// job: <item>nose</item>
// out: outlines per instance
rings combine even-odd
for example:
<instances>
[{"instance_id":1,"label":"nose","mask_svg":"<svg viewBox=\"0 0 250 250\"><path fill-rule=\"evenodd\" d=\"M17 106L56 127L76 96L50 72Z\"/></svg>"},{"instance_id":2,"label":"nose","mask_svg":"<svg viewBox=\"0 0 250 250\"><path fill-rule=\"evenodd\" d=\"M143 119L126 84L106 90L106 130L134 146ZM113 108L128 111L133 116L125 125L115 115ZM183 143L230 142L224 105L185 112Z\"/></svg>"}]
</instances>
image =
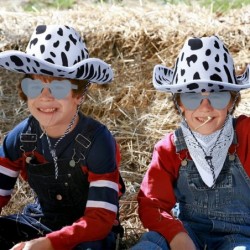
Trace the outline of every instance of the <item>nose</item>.
<instances>
[{"instance_id":1,"label":"nose","mask_svg":"<svg viewBox=\"0 0 250 250\"><path fill-rule=\"evenodd\" d=\"M53 94L52 96L51 91L46 85L41 91L40 97L49 98L53 98Z\"/></svg>"},{"instance_id":2,"label":"nose","mask_svg":"<svg viewBox=\"0 0 250 250\"><path fill-rule=\"evenodd\" d=\"M202 100L201 101L199 108L200 109L206 110L210 110L213 109L213 108L209 100L210 99L205 98Z\"/></svg>"}]
</instances>

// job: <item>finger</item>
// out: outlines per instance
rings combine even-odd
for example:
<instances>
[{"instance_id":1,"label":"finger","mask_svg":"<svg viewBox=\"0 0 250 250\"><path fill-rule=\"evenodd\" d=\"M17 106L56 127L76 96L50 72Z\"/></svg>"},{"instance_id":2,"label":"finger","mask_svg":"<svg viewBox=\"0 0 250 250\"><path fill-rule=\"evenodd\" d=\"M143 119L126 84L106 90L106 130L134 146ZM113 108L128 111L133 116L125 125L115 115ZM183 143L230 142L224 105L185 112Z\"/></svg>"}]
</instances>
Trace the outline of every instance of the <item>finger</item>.
<instances>
[{"instance_id":1,"label":"finger","mask_svg":"<svg viewBox=\"0 0 250 250\"><path fill-rule=\"evenodd\" d=\"M22 250L25 245L25 242L21 242L17 244L10 249L11 250Z\"/></svg>"}]
</instances>

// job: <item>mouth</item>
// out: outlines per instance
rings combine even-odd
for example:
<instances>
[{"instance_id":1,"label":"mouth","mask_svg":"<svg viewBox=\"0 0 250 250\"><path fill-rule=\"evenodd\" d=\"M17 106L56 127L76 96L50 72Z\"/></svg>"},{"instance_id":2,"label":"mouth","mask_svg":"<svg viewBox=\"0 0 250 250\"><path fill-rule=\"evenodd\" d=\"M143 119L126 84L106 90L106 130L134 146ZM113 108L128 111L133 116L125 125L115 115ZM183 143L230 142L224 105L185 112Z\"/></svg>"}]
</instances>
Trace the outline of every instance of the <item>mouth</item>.
<instances>
[{"instance_id":1,"label":"mouth","mask_svg":"<svg viewBox=\"0 0 250 250\"><path fill-rule=\"evenodd\" d=\"M56 110L56 108L38 108L39 111L43 113L54 113Z\"/></svg>"},{"instance_id":2,"label":"mouth","mask_svg":"<svg viewBox=\"0 0 250 250\"><path fill-rule=\"evenodd\" d=\"M206 116L208 117L196 117L196 120L201 123L205 123L206 121L206 123L212 120L213 118L210 116Z\"/></svg>"}]
</instances>

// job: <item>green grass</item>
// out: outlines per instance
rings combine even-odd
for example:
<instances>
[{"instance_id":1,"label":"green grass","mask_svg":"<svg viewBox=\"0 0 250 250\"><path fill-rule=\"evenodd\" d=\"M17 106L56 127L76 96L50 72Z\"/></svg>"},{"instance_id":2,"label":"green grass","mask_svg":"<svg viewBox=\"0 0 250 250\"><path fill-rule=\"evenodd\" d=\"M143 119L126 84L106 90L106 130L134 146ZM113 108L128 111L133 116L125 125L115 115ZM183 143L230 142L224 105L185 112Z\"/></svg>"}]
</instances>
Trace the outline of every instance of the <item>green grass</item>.
<instances>
[{"instance_id":1,"label":"green grass","mask_svg":"<svg viewBox=\"0 0 250 250\"><path fill-rule=\"evenodd\" d=\"M133 0L135 4L137 1L139 5L143 5L149 3L155 3L160 5L169 4L175 4L184 3L188 5L196 4L210 9L214 12L226 12L231 9L240 8L246 5L250 5L250 0ZM23 8L26 11L39 11L45 8L52 8L61 10L62 9L69 9L78 1L74 0L27 0ZM115 5L113 4L119 5L126 6L127 0L88 0L88 2L92 2L94 4L110 4ZM127 5L129 7L129 0ZM85 1L81 0L79 1Z\"/></svg>"},{"instance_id":2,"label":"green grass","mask_svg":"<svg viewBox=\"0 0 250 250\"><path fill-rule=\"evenodd\" d=\"M37 0L30 0L26 2L23 7L24 11L41 11L42 9L49 8L57 9L61 10L66 9L70 9L73 5L75 2L75 0Z\"/></svg>"},{"instance_id":3,"label":"green grass","mask_svg":"<svg viewBox=\"0 0 250 250\"><path fill-rule=\"evenodd\" d=\"M211 8L213 12L226 12L230 10L231 9L241 8L242 7L250 4L250 0L215 0L201 0L199 1L201 6L204 6L208 8Z\"/></svg>"}]
</instances>

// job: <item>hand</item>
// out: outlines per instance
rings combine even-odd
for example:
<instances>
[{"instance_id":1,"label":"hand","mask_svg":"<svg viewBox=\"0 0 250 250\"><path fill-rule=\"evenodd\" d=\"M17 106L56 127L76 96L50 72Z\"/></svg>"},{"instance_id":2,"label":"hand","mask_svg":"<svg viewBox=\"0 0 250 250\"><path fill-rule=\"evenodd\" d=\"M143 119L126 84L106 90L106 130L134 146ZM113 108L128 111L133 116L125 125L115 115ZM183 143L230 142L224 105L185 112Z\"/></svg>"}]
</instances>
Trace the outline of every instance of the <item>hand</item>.
<instances>
[{"instance_id":1,"label":"hand","mask_svg":"<svg viewBox=\"0 0 250 250\"><path fill-rule=\"evenodd\" d=\"M195 244L194 244L192 240L187 233L182 232L180 233L179 233L174 237L170 243L170 246L171 250L196 250Z\"/></svg>"},{"instance_id":2,"label":"hand","mask_svg":"<svg viewBox=\"0 0 250 250\"><path fill-rule=\"evenodd\" d=\"M25 242L21 242L17 244L9 250L54 250L53 246L52 246L51 242L48 238L44 237L40 237L42 238L39 238Z\"/></svg>"}]
</instances>

